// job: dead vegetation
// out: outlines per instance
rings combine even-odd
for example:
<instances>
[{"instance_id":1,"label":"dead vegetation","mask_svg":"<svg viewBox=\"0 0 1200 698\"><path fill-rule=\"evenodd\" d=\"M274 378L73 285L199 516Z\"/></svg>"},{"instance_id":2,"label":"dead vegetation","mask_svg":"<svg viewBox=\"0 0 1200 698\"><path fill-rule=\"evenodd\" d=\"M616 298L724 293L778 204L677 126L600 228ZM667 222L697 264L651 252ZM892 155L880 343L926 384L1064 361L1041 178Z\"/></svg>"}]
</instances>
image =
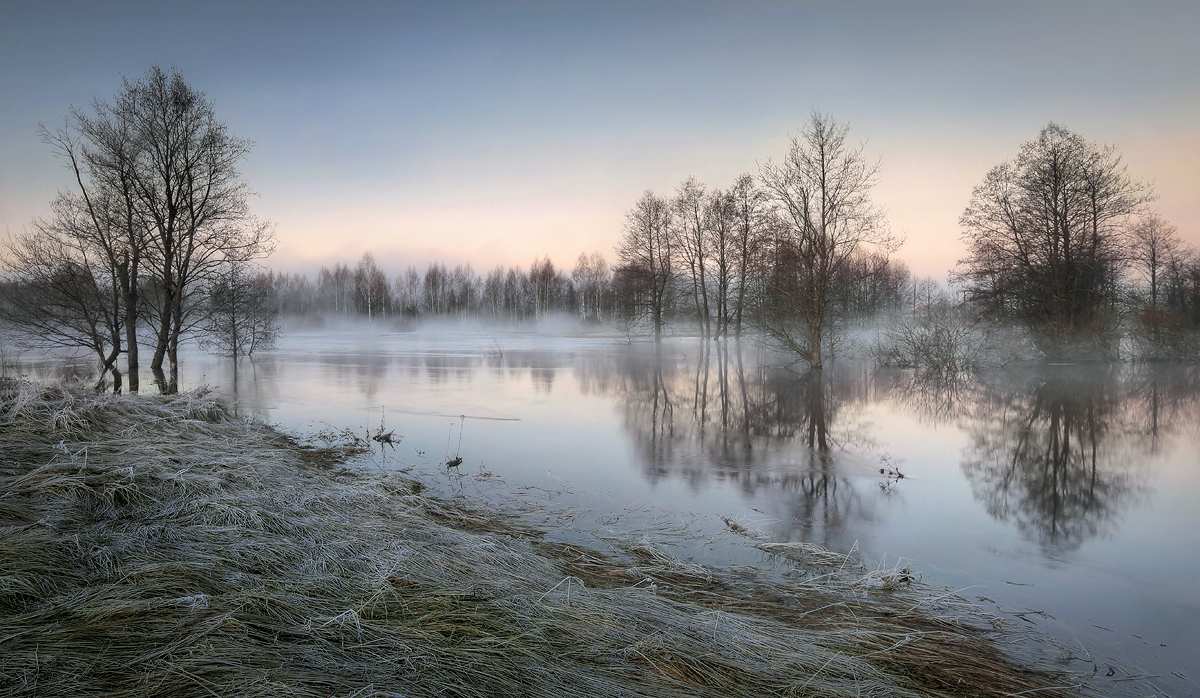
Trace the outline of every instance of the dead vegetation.
<instances>
[{"instance_id":1,"label":"dead vegetation","mask_svg":"<svg viewBox=\"0 0 1200 698\"><path fill-rule=\"evenodd\" d=\"M1017 667L976 628L969 611L912 583L911 570L878 570L846 581L844 556L792 546L767 550L814 563L790 585L762 584L681 560L646 540L612 554L542 540L539 534L421 495L421 487L394 474L373 474L342 466L338 451L304 449L263 425L235 419L221 402L204 392L154 398L99 395L52 385L4 380L0 384L0 689L4 695L83 696L931 696L1078 695L1077 688L1054 688L1051 677Z\"/></svg>"}]
</instances>

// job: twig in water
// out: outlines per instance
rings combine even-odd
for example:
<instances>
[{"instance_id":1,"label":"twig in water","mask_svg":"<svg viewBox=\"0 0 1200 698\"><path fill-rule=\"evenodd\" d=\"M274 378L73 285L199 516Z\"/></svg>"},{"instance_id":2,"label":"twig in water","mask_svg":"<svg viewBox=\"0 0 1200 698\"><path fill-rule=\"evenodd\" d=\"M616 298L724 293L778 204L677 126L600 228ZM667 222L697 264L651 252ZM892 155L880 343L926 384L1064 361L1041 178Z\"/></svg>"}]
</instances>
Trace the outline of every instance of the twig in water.
<instances>
[{"instance_id":1,"label":"twig in water","mask_svg":"<svg viewBox=\"0 0 1200 698\"><path fill-rule=\"evenodd\" d=\"M381 419L379 427L375 435L369 437L373 440L381 444L388 444L394 449L396 443L398 443L403 437L396 437L394 430L385 432L385 410L381 410Z\"/></svg>"},{"instance_id":2,"label":"twig in water","mask_svg":"<svg viewBox=\"0 0 1200 698\"><path fill-rule=\"evenodd\" d=\"M445 460L447 469L452 468L456 468L463 463L463 459L460 455L463 426L465 425L465 415L460 415L460 434L454 458L449 457L449 444L453 429L453 422L451 426L448 436Z\"/></svg>"}]
</instances>

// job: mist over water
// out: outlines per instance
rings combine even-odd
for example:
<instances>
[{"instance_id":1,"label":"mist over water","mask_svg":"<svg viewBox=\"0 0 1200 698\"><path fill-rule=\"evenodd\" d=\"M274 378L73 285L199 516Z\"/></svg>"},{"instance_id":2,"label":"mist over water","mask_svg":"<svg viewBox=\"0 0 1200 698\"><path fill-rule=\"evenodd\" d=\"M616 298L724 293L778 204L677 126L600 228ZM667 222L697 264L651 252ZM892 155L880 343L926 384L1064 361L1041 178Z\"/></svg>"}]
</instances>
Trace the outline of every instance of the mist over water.
<instances>
[{"instance_id":1,"label":"mist over water","mask_svg":"<svg viewBox=\"0 0 1200 698\"><path fill-rule=\"evenodd\" d=\"M658 346L564 322L522 330L450 322L443 325L332 324L292 327L276 351L239 364L235 383L231 360L196 353L184 358L180 377L185 387L206 383L236 398L238 409L297 432L350 428L360 434L384 426L404 438L372 466L404 468L443 492L470 491L472 476L489 472L512 488L534 488L574 511L569 525L580 530L637 530L648 519L674 518L711 537L679 553L717 564L767 564L755 549L716 543L724 515L783 540L813 542L843 553L857 549L865 558L908 561L932 583L960 589L963 596L1054 634L1071 652L1061 658L1071 670L1157 675L1152 684L1174 696L1200 694L1195 647L1200 646L1200 560L1200 408L1200 367L1150 364L1023 365L969 379L931 380L861 361L833 361L819 375L787 369L784 357L744 344L674 337ZM464 461L448 474L444 462L455 455ZM1150 690L1146 684L1130 682L1130 691Z\"/></svg>"}]
</instances>

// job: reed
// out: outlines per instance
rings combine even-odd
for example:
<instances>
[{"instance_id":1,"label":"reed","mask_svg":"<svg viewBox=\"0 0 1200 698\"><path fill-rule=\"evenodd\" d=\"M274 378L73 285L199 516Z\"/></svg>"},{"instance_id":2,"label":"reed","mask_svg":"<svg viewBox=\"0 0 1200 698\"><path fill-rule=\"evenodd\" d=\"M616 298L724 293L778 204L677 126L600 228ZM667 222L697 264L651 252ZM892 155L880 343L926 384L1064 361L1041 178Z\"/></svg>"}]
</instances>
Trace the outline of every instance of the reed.
<instances>
[{"instance_id":1,"label":"reed","mask_svg":"<svg viewBox=\"0 0 1200 698\"><path fill-rule=\"evenodd\" d=\"M845 564L785 585L747 583L733 574L682 561L646 540L611 553L545 541L539 533L423 495L419 485L398 475L345 466L346 448L309 448L261 424L234 418L230 409L208 391L153 397L101 395L60 385L0 380L0 692L6 695L81 696L909 696L1079 695L1075 687L1055 689L1053 677L1017 666L946 598L933 597L884 569L877 585L845 582ZM817 566L841 560L794 546L771 551L816 558Z\"/></svg>"}]
</instances>

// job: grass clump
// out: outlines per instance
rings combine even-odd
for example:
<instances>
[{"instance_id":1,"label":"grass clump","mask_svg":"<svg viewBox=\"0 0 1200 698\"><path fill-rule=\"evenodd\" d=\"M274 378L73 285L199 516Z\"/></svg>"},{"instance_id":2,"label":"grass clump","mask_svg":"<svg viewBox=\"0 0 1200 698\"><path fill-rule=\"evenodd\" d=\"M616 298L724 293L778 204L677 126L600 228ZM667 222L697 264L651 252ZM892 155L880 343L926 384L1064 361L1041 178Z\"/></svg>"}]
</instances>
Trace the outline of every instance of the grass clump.
<instances>
[{"instance_id":1,"label":"grass clump","mask_svg":"<svg viewBox=\"0 0 1200 698\"><path fill-rule=\"evenodd\" d=\"M263 425L237 419L209 392L150 397L98 395L53 385L4 380L0 384L0 694L19 696L845 696L1000 696L1035 690L1042 696L1075 694L1051 687L1048 677L1016 667L993 645L957 621L912 611L908 598L890 606L863 592L807 582L791 586L748 585L725 573L681 561L646 541L614 554L542 541L535 531L513 529L421 494L421 487L394 474L371 474L342 466L338 452L305 448Z\"/></svg>"}]
</instances>

